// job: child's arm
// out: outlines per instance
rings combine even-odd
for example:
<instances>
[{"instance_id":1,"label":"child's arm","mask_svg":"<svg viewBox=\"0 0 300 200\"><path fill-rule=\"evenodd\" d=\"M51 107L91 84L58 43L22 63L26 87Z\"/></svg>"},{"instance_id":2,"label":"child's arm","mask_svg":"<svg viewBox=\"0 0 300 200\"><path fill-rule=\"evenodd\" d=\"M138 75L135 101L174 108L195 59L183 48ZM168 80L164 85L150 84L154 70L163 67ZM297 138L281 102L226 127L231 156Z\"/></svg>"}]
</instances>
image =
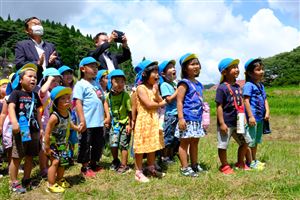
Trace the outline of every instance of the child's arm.
<instances>
[{"instance_id":1,"label":"child's arm","mask_svg":"<svg viewBox=\"0 0 300 200\"><path fill-rule=\"evenodd\" d=\"M228 128L224 121L223 113L223 109L222 104L218 103L217 104L217 119L219 123L220 127L220 132L223 134L227 134L228 130Z\"/></svg>"},{"instance_id":2,"label":"child's arm","mask_svg":"<svg viewBox=\"0 0 300 200\"><path fill-rule=\"evenodd\" d=\"M154 101L159 102L163 101L163 99L160 94L159 92L159 88L158 84L154 84L153 87L153 92L155 96L155 97Z\"/></svg>"},{"instance_id":3,"label":"child's arm","mask_svg":"<svg viewBox=\"0 0 300 200\"><path fill-rule=\"evenodd\" d=\"M132 118L131 123L131 127L133 131L134 129L135 124L137 113L136 97L137 93L135 91L131 96L131 116Z\"/></svg>"},{"instance_id":4,"label":"child's arm","mask_svg":"<svg viewBox=\"0 0 300 200\"><path fill-rule=\"evenodd\" d=\"M187 86L184 84L180 84L178 88L177 87L178 92L177 99L177 104L178 118L179 122L178 120L178 125L180 130L186 130L186 122L183 115L183 102L185 95L185 94L187 90Z\"/></svg>"},{"instance_id":5,"label":"child's arm","mask_svg":"<svg viewBox=\"0 0 300 200\"><path fill-rule=\"evenodd\" d=\"M126 126L126 133L129 135L131 133L132 127L132 122L131 124L132 120L132 113L130 110L128 113L128 118L129 116L128 122Z\"/></svg>"},{"instance_id":6,"label":"child's arm","mask_svg":"<svg viewBox=\"0 0 300 200\"><path fill-rule=\"evenodd\" d=\"M82 124L81 122L79 125L76 125L72 122L74 121L70 121L70 128L78 132L81 132Z\"/></svg>"},{"instance_id":7,"label":"child's arm","mask_svg":"<svg viewBox=\"0 0 300 200\"><path fill-rule=\"evenodd\" d=\"M265 120L269 120L270 118L270 112L269 105L267 99L265 99L265 105L266 113L264 117Z\"/></svg>"},{"instance_id":8,"label":"child's arm","mask_svg":"<svg viewBox=\"0 0 300 200\"><path fill-rule=\"evenodd\" d=\"M168 96L165 97L166 101L168 104L175 100L177 96L178 92L178 89L176 89L174 93L172 95Z\"/></svg>"},{"instance_id":9,"label":"child's arm","mask_svg":"<svg viewBox=\"0 0 300 200\"><path fill-rule=\"evenodd\" d=\"M52 82L53 81L55 80L55 77L51 76L50 75L45 83L44 83L39 91L39 97L42 99L45 97L49 89Z\"/></svg>"},{"instance_id":10,"label":"child's arm","mask_svg":"<svg viewBox=\"0 0 300 200\"><path fill-rule=\"evenodd\" d=\"M42 114L42 109L37 109L37 121L40 128L40 137L43 137L44 133L42 121L41 122Z\"/></svg>"},{"instance_id":11,"label":"child's arm","mask_svg":"<svg viewBox=\"0 0 300 200\"><path fill-rule=\"evenodd\" d=\"M244 103L246 110L247 113L249 118L249 126L254 126L256 125L256 121L251 110L250 103L250 96L244 96Z\"/></svg>"},{"instance_id":12,"label":"child's arm","mask_svg":"<svg viewBox=\"0 0 300 200\"><path fill-rule=\"evenodd\" d=\"M111 117L110 119L109 107L108 103L106 99L105 98L103 104L104 108L104 112L105 116L104 122L104 126L108 128L110 127Z\"/></svg>"},{"instance_id":13,"label":"child's arm","mask_svg":"<svg viewBox=\"0 0 300 200\"><path fill-rule=\"evenodd\" d=\"M76 99L76 109L77 115L81 124L82 124L82 127L81 132L83 132L87 129L86 124L86 122L84 116L82 101L80 99Z\"/></svg>"},{"instance_id":14,"label":"child's arm","mask_svg":"<svg viewBox=\"0 0 300 200\"><path fill-rule=\"evenodd\" d=\"M5 99L3 102L2 110L0 116L0 136L2 135L3 129L3 125L6 117L8 113L8 105Z\"/></svg>"},{"instance_id":15,"label":"child's arm","mask_svg":"<svg viewBox=\"0 0 300 200\"><path fill-rule=\"evenodd\" d=\"M8 112L10 120L12 124L12 132L15 133L15 134L20 132L20 129L16 115L15 109L16 105L15 103L9 103L8 108Z\"/></svg>"},{"instance_id":16,"label":"child's arm","mask_svg":"<svg viewBox=\"0 0 300 200\"><path fill-rule=\"evenodd\" d=\"M157 109L166 105L166 101L164 100L157 102L153 101L150 99L148 97L146 90L142 89L143 88L138 88L137 90L137 94L142 104L144 104L144 106L148 109Z\"/></svg>"},{"instance_id":17,"label":"child's arm","mask_svg":"<svg viewBox=\"0 0 300 200\"><path fill-rule=\"evenodd\" d=\"M45 138L44 136L45 142L45 151L46 155L50 156L54 153L50 148L50 139L51 133L53 129L58 122L57 115L56 117L53 113L50 117L46 127L45 134Z\"/></svg>"}]
</instances>

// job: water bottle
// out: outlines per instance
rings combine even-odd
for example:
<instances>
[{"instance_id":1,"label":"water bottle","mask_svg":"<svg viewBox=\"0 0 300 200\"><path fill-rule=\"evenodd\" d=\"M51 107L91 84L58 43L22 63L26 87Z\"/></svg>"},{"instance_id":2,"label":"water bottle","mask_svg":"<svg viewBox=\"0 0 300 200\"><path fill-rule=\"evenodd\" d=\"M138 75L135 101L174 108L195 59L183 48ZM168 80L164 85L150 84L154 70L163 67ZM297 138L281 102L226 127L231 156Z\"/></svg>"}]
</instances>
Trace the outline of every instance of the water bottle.
<instances>
[{"instance_id":1,"label":"water bottle","mask_svg":"<svg viewBox=\"0 0 300 200\"><path fill-rule=\"evenodd\" d=\"M22 142L24 142L31 141L31 138L29 124L27 118L23 115L21 115L18 122L19 122L20 132L22 140Z\"/></svg>"},{"instance_id":2,"label":"water bottle","mask_svg":"<svg viewBox=\"0 0 300 200\"><path fill-rule=\"evenodd\" d=\"M206 102L204 102L203 105L202 121L202 127L206 130L207 130L210 124L210 108L208 103Z\"/></svg>"}]
</instances>

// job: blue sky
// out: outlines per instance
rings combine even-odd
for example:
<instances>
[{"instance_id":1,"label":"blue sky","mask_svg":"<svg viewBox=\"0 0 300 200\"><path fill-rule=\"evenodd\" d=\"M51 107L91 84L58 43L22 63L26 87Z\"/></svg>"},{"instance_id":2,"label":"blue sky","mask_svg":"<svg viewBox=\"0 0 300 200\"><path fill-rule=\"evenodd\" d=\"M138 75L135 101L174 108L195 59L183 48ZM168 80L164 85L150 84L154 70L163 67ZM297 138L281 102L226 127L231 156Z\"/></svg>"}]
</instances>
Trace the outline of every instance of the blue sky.
<instances>
[{"instance_id":1,"label":"blue sky","mask_svg":"<svg viewBox=\"0 0 300 200\"><path fill-rule=\"evenodd\" d=\"M0 0L0 16L7 19L8 13L14 19L18 18L23 19L32 16L36 16L42 19L48 19L65 23L69 26L73 25L85 34L92 34L92 36L101 31L110 32L115 29L124 31L127 36L132 53L133 65L137 64L144 56L149 59L160 61L171 59L179 60L180 56L188 52L192 52L197 54L202 65L202 69L199 80L205 84L218 82L220 75L217 69L217 65L221 59L226 57L239 58L241 71L238 79L243 79L243 65L250 57L268 57L282 52L289 51L298 46L300 42L299 0L284 0L278 1L268 0L244 1L240 0L228 1L215 0L207 1L196 0L178 1L115 1L101 0L97 1L77 0L52 1L46 0ZM181 68L177 63L178 75Z\"/></svg>"}]
</instances>

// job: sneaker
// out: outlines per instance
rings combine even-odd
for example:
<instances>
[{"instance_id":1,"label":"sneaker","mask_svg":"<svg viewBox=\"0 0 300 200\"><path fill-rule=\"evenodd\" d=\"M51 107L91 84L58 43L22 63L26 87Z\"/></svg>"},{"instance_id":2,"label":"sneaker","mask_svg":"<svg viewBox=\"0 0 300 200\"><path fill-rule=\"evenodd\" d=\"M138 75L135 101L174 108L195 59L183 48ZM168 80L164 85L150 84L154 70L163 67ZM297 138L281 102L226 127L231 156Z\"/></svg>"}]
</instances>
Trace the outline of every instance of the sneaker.
<instances>
[{"instance_id":1,"label":"sneaker","mask_svg":"<svg viewBox=\"0 0 300 200\"><path fill-rule=\"evenodd\" d=\"M191 167L194 172L199 173L206 171L200 166L201 165L197 163Z\"/></svg>"},{"instance_id":2,"label":"sneaker","mask_svg":"<svg viewBox=\"0 0 300 200\"><path fill-rule=\"evenodd\" d=\"M145 174L148 176L156 177L157 178L161 178L165 176L166 174L157 170L155 167L151 168L147 167L145 171Z\"/></svg>"},{"instance_id":3,"label":"sneaker","mask_svg":"<svg viewBox=\"0 0 300 200\"><path fill-rule=\"evenodd\" d=\"M69 182L66 182L68 181L64 178L60 179L58 182L57 180L57 184L63 188L70 188L71 186Z\"/></svg>"},{"instance_id":4,"label":"sneaker","mask_svg":"<svg viewBox=\"0 0 300 200\"><path fill-rule=\"evenodd\" d=\"M94 165L92 165L91 168L94 172L100 172L104 169L102 167L96 164Z\"/></svg>"},{"instance_id":5,"label":"sneaker","mask_svg":"<svg viewBox=\"0 0 300 200\"><path fill-rule=\"evenodd\" d=\"M121 164L120 160L118 159L114 159L111 164L110 169L110 170L115 171L117 171Z\"/></svg>"},{"instance_id":6,"label":"sneaker","mask_svg":"<svg viewBox=\"0 0 300 200\"><path fill-rule=\"evenodd\" d=\"M31 179L22 179L22 181L21 182L23 187L26 188L27 192L28 191L32 189L32 184Z\"/></svg>"},{"instance_id":7,"label":"sneaker","mask_svg":"<svg viewBox=\"0 0 300 200\"><path fill-rule=\"evenodd\" d=\"M247 171L252 169L245 164L242 164L242 165L238 163L235 164L235 169L239 169Z\"/></svg>"},{"instance_id":8,"label":"sneaker","mask_svg":"<svg viewBox=\"0 0 300 200\"><path fill-rule=\"evenodd\" d=\"M11 188L12 191L16 193L22 194L26 192L26 190L17 180L16 182L12 183Z\"/></svg>"},{"instance_id":9,"label":"sneaker","mask_svg":"<svg viewBox=\"0 0 300 200\"><path fill-rule=\"evenodd\" d=\"M118 168L117 173L121 174L125 174L130 172L131 170L129 167L129 166L122 165Z\"/></svg>"},{"instance_id":10,"label":"sneaker","mask_svg":"<svg viewBox=\"0 0 300 200\"><path fill-rule=\"evenodd\" d=\"M260 171L265 169L265 165L261 164L261 162L256 162L258 161L253 160L250 165L250 168L257 170L259 170Z\"/></svg>"},{"instance_id":11,"label":"sneaker","mask_svg":"<svg viewBox=\"0 0 300 200\"><path fill-rule=\"evenodd\" d=\"M255 160L255 162L259 165L261 165L265 167L266 165L267 164L258 160Z\"/></svg>"},{"instance_id":12,"label":"sneaker","mask_svg":"<svg viewBox=\"0 0 300 200\"><path fill-rule=\"evenodd\" d=\"M232 168L228 165L226 165L222 167L222 165L219 170L225 175L235 174L234 173L234 172Z\"/></svg>"},{"instance_id":13,"label":"sneaker","mask_svg":"<svg viewBox=\"0 0 300 200\"><path fill-rule=\"evenodd\" d=\"M170 165L174 163L175 162L168 157L163 157L162 160L163 163L167 165Z\"/></svg>"},{"instance_id":14,"label":"sneaker","mask_svg":"<svg viewBox=\"0 0 300 200\"><path fill-rule=\"evenodd\" d=\"M162 168L159 166L157 162L156 161L154 165L156 170L162 172Z\"/></svg>"},{"instance_id":15,"label":"sneaker","mask_svg":"<svg viewBox=\"0 0 300 200\"><path fill-rule=\"evenodd\" d=\"M198 174L194 172L192 168L191 167L187 167L185 168L181 168L180 171L182 175L192 177L198 177Z\"/></svg>"},{"instance_id":16,"label":"sneaker","mask_svg":"<svg viewBox=\"0 0 300 200\"><path fill-rule=\"evenodd\" d=\"M89 168L81 168L81 172L84 177L87 178L94 178L96 175L96 173L92 170Z\"/></svg>"},{"instance_id":17,"label":"sneaker","mask_svg":"<svg viewBox=\"0 0 300 200\"><path fill-rule=\"evenodd\" d=\"M54 185L50 186L49 187L49 183L46 190L47 192L56 193L62 193L66 190L65 189L56 183Z\"/></svg>"},{"instance_id":18,"label":"sneaker","mask_svg":"<svg viewBox=\"0 0 300 200\"><path fill-rule=\"evenodd\" d=\"M145 183L151 181L140 171L136 171L135 176L135 180L140 182Z\"/></svg>"}]
</instances>

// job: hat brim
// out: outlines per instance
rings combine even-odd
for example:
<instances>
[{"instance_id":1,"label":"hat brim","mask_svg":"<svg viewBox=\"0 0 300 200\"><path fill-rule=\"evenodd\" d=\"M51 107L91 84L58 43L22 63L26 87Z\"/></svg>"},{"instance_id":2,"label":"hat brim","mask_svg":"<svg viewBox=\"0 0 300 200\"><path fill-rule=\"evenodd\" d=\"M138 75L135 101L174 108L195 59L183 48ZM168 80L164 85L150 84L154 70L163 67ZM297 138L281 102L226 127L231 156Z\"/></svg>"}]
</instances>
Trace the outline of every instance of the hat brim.
<instances>
[{"instance_id":1,"label":"hat brim","mask_svg":"<svg viewBox=\"0 0 300 200\"><path fill-rule=\"evenodd\" d=\"M248 67L257 62L262 62L262 59L258 58L254 59L247 65L246 71L248 68Z\"/></svg>"},{"instance_id":2,"label":"hat brim","mask_svg":"<svg viewBox=\"0 0 300 200\"><path fill-rule=\"evenodd\" d=\"M97 68L98 66L99 68L100 64L98 61L94 62L87 63L79 67L80 68L86 67L85 66L90 64L95 63L97 64Z\"/></svg>"},{"instance_id":3,"label":"hat brim","mask_svg":"<svg viewBox=\"0 0 300 200\"><path fill-rule=\"evenodd\" d=\"M68 87L65 87L65 88L61 90L58 92L53 100L54 100L64 95L68 94L72 94L72 89Z\"/></svg>"},{"instance_id":4,"label":"hat brim","mask_svg":"<svg viewBox=\"0 0 300 200\"><path fill-rule=\"evenodd\" d=\"M198 58L197 59L199 58L195 55L197 54L191 54L188 56L183 60L181 64L182 64L192 59Z\"/></svg>"},{"instance_id":5,"label":"hat brim","mask_svg":"<svg viewBox=\"0 0 300 200\"><path fill-rule=\"evenodd\" d=\"M233 60L233 61L229 63L227 68L230 66L234 65L238 65L240 61L239 59L237 59Z\"/></svg>"},{"instance_id":6,"label":"hat brim","mask_svg":"<svg viewBox=\"0 0 300 200\"><path fill-rule=\"evenodd\" d=\"M32 70L36 72L37 72L37 66L33 63L29 63L25 64L22 68L19 69L18 74L22 73L23 72L28 70Z\"/></svg>"}]
</instances>

